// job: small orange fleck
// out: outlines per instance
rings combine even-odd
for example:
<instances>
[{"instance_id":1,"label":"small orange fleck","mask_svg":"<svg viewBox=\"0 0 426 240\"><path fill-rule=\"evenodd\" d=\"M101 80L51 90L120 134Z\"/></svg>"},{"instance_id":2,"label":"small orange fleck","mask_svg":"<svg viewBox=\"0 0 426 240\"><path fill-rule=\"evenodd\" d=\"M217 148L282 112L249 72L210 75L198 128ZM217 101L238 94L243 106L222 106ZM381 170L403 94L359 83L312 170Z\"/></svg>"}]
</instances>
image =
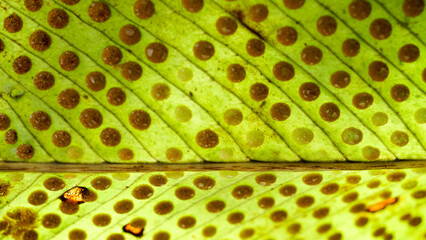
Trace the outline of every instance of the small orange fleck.
<instances>
[{"instance_id":1,"label":"small orange fleck","mask_svg":"<svg viewBox=\"0 0 426 240\"><path fill-rule=\"evenodd\" d=\"M60 198L62 201L66 201L77 204L85 202L85 197L88 193L89 190L87 188L83 187L76 186L65 192Z\"/></svg>"},{"instance_id":2,"label":"small orange fleck","mask_svg":"<svg viewBox=\"0 0 426 240\"><path fill-rule=\"evenodd\" d=\"M373 213L383 209L389 205L395 204L398 200L398 198L396 198L392 197L394 198L389 198L375 204L374 204L368 208L368 211Z\"/></svg>"},{"instance_id":3,"label":"small orange fleck","mask_svg":"<svg viewBox=\"0 0 426 240\"><path fill-rule=\"evenodd\" d=\"M123 231L131 234L137 237L142 237L144 229L145 228L136 227L132 226L130 223L123 226Z\"/></svg>"}]
</instances>

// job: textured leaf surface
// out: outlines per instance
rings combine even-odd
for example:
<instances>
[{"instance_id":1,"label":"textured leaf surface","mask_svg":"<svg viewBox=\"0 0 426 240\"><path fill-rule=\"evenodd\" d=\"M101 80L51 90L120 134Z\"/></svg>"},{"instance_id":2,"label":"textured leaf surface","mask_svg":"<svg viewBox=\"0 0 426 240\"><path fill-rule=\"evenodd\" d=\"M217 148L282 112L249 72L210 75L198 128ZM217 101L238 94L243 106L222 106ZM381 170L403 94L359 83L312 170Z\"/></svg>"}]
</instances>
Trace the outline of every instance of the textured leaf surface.
<instances>
[{"instance_id":1,"label":"textured leaf surface","mask_svg":"<svg viewBox=\"0 0 426 240\"><path fill-rule=\"evenodd\" d=\"M251 56L247 51L239 46L247 43L253 39L261 40L242 24L238 25L237 30L230 36L221 34L218 30L217 24L224 18L237 24L238 20L233 18L230 14L225 11L211 2L205 2L206 13L202 16L195 16L184 9L181 5L171 1L167 1L169 6L189 19L197 23L204 30L218 40L227 44L231 48L255 66L272 81L291 97L324 130L333 141L336 146L349 158L349 156L356 160L365 159L358 146L349 144L342 141L342 135L345 130L350 129L357 129L362 132L364 144L369 144L383 151L387 151L377 138L344 106L344 104L325 88L314 78L301 68L292 60L269 45L265 43L265 51L263 58L259 59ZM298 91L294 91L294 89L302 89L306 86L318 86L320 94L313 102L311 99L301 97ZM257 2L246 1L235 6L224 6L228 11L233 12L241 11L241 14L249 15L248 11L244 10L246 6L254 6ZM277 23L287 25L281 20L283 16L272 18L273 14L271 10L267 19L263 21L264 26L276 27ZM273 37L266 33L273 32L262 25L260 29L256 29L267 39L273 40ZM288 77L290 79L280 79L282 72L289 68L293 70L293 74ZM379 136L383 136L386 141L390 134L389 130L383 128L378 131ZM415 140L412 146L422 152L422 146ZM333 112L339 115L338 119L330 115L328 119L326 112ZM403 158L416 158L414 155L406 156L398 152L398 157ZM245 17L239 16L244 23L248 24L249 18ZM216 16L220 16L216 21L212 21ZM336 131L336 126L340 127L341 131ZM382 154L382 158L386 158L387 154ZM346 95L352 90L347 89ZM369 118L366 122L370 122Z\"/></svg>"},{"instance_id":2,"label":"textured leaf surface","mask_svg":"<svg viewBox=\"0 0 426 240\"><path fill-rule=\"evenodd\" d=\"M367 17L360 21L355 25L353 21L347 21L352 17L349 11L347 11L348 7L342 5L336 6L333 1L324 1L320 0L316 2L319 2L323 4L332 11L360 36L367 41L399 69L403 70L406 75L418 86L425 91L425 83L421 73L413 63L419 61L417 62L424 65L426 61L424 57L419 57L421 51L424 55L426 48L425 43L423 43L417 38L405 27L401 24L375 1L370 1L367 3L371 6L371 10ZM401 50L407 45L412 45L411 50L402 54ZM407 36L403 38L398 36ZM406 55L409 51L410 55Z\"/></svg>"},{"instance_id":3,"label":"textured leaf surface","mask_svg":"<svg viewBox=\"0 0 426 240\"><path fill-rule=\"evenodd\" d=\"M1 99L7 101L0 111L1 159L6 161L144 163L166 162L189 163L206 161L219 162L241 162L253 160L271 162L320 161L384 161L426 158L425 125L426 107L423 42L412 25L416 23L402 24L399 16L388 10L389 6L372 0L346 0L340 4L319 0L258 0L236 1L214 0L127 0L113 1L45 0L8 0L0 2L0 20L3 24L0 39ZM423 0L398 1L394 4L400 4L408 17L421 19L424 6ZM13 134L15 141L6 140Z\"/></svg>"},{"instance_id":4,"label":"textured leaf surface","mask_svg":"<svg viewBox=\"0 0 426 240\"><path fill-rule=\"evenodd\" d=\"M360 62L350 58L343 61L328 49L334 49L340 53L343 51L341 45L334 44L338 41L343 42L351 37L346 34L349 30L341 23L337 23L338 28L333 30L332 34L324 36L318 31L326 28L317 27L321 17L328 16L326 9L321 9L321 5L316 5L314 1L308 1L295 12L286 8L283 3L277 1L273 3L261 1L246 1L242 3L228 3L224 1L219 1L228 12L238 12L246 17L241 17L243 22L258 32L272 43L274 47L291 57L298 64L318 80L330 91L334 94L361 119L363 123L375 132L392 152L399 158L418 158L414 156L407 156L405 151L392 140L391 136L396 131L409 134L411 139L415 139L411 146L405 146L409 148L414 148L423 152L421 145L395 113L387 106L387 102L395 107L398 113L402 110L402 114L415 129L421 132L422 125L414 122L413 111L422 105L425 100L424 97L409 98L416 103L411 104L404 100L399 102L391 97L395 81L391 84L393 77L398 78L398 84L404 83L412 88L414 96L424 96L422 92L408 80L402 82L403 76L395 76L398 72L390 70L390 77L379 85L366 74L361 75L365 78L363 79L349 67L355 68L360 73L367 73L369 68L366 64L370 64L367 59L372 59L368 56L364 56ZM249 12L259 4L271 10L268 14L268 18L258 23L252 20ZM281 36L284 27L291 27L298 39L304 39L304 41L296 41L287 47L279 41L286 36ZM387 122L394 127L384 127L376 125L373 119L377 112L395 120ZM311 47L317 49L321 54L320 62L308 63L301 55L311 56L315 54L306 54ZM348 84L343 92L341 88L335 86L335 82L338 76L347 78ZM374 50L363 45L359 55L368 54L374 54ZM360 101L363 96L368 96L372 98L371 106L360 106L365 99ZM382 98L366 83L371 84L383 94ZM307 17L300 18L302 10ZM406 107L401 105L406 103L410 110ZM421 140L425 134L420 134ZM343 63L349 62L348 67ZM373 58L378 61L382 58ZM308 33L305 28L312 31ZM309 42L308 47L304 42ZM421 158L422 153L417 157Z\"/></svg>"},{"instance_id":5,"label":"textured leaf surface","mask_svg":"<svg viewBox=\"0 0 426 240\"><path fill-rule=\"evenodd\" d=\"M267 80L258 70L251 66L240 57L220 43L212 41L210 37L204 33L193 28L160 2L157 2L158 14L150 18L153 24L146 21L137 21L136 23L143 27L164 41L181 51L183 55L205 71L223 85L230 89L249 106L256 109L265 122L272 126L299 156L306 160L338 159L339 155L330 140L321 129L315 126L311 119L302 112L300 108L291 101L286 94L281 91ZM228 67L233 64L238 64L248 72L248 73L243 81L236 83L222 77L227 75ZM281 103L284 101L291 110L290 116L284 121L276 121L270 113L270 110L274 104ZM196 47L201 41L208 42L214 49L214 55L210 56L208 60L201 59L196 53ZM132 10L127 7L131 1L125 1L126 5L116 4L117 10L121 12L124 16L129 16L128 12ZM180 26L183 25L188 29L188 34L184 35L178 34L179 28L171 26L172 21ZM169 22L165 22L161 20L166 15L173 20ZM137 16L131 16L132 21L136 21ZM168 37L171 33L174 37L174 40ZM304 141L305 138L310 140ZM201 49L198 51L205 51Z\"/></svg>"},{"instance_id":6,"label":"textured leaf surface","mask_svg":"<svg viewBox=\"0 0 426 240\"><path fill-rule=\"evenodd\" d=\"M422 43L425 44L426 40L426 32L422 30L426 27L426 15L424 10L425 6L425 2L422 0L402 0L392 1L378 0L377 2L381 4L392 16L402 23L407 25L407 28L412 31L416 35L417 35Z\"/></svg>"},{"instance_id":7,"label":"textured leaf surface","mask_svg":"<svg viewBox=\"0 0 426 240\"><path fill-rule=\"evenodd\" d=\"M217 171L203 172L103 173L99 174L81 173L0 173L0 199L0 230L2 239L109 239L268 239L375 239L379 238L390 239L423 239L425 235L426 193L425 168L404 170L289 172L282 171L270 172ZM70 201L78 198L79 194L62 196L76 187L85 189L79 203ZM143 229L143 236L136 236L122 229L129 224L135 229Z\"/></svg>"}]
</instances>

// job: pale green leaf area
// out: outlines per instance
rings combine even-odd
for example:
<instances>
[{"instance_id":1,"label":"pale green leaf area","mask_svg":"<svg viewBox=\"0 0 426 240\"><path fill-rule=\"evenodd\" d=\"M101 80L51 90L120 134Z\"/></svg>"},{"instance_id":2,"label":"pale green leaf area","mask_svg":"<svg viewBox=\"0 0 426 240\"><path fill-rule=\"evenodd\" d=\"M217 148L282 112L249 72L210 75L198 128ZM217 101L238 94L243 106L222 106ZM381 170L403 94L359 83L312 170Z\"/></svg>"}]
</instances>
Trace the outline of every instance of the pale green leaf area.
<instances>
[{"instance_id":1,"label":"pale green leaf area","mask_svg":"<svg viewBox=\"0 0 426 240\"><path fill-rule=\"evenodd\" d=\"M271 172L228 171L193 172L109 173L42 173L6 172L0 173L0 239L56 239L60 240L101 239L111 240L122 239L184 240L189 239L334 239L425 239L426 189L425 169L404 170L383 170L296 172L279 171ZM76 187L84 190L65 195Z\"/></svg>"}]
</instances>

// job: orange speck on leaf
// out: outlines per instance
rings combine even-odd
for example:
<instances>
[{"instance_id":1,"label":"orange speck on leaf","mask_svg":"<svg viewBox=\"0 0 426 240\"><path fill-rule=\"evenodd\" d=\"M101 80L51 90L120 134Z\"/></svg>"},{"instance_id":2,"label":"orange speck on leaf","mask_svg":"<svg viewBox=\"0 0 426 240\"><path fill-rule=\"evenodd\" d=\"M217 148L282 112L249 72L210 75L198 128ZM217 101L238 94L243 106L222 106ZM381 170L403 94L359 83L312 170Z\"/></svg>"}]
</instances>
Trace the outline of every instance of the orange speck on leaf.
<instances>
[{"instance_id":1,"label":"orange speck on leaf","mask_svg":"<svg viewBox=\"0 0 426 240\"><path fill-rule=\"evenodd\" d=\"M130 224L126 224L123 228L123 231L131 234L137 237L141 237L143 234L144 228L141 228L135 227Z\"/></svg>"},{"instance_id":2,"label":"orange speck on leaf","mask_svg":"<svg viewBox=\"0 0 426 240\"><path fill-rule=\"evenodd\" d=\"M395 204L398 200L398 198L392 197L393 198L389 198L375 204L374 204L368 208L368 211L373 213L383 209L389 205Z\"/></svg>"},{"instance_id":3,"label":"orange speck on leaf","mask_svg":"<svg viewBox=\"0 0 426 240\"><path fill-rule=\"evenodd\" d=\"M83 187L76 186L65 192L60 198L63 201L67 201L78 204L81 203L85 202L85 196L87 195L88 191L88 189Z\"/></svg>"}]
</instances>

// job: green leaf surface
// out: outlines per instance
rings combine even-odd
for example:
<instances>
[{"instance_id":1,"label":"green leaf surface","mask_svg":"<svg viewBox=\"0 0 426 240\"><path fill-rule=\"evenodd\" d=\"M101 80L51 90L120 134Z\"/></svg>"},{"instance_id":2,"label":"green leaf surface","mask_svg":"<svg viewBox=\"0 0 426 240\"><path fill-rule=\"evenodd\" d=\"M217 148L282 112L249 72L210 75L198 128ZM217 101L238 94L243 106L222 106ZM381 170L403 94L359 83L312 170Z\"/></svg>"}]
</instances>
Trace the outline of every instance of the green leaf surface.
<instances>
[{"instance_id":1,"label":"green leaf surface","mask_svg":"<svg viewBox=\"0 0 426 240\"><path fill-rule=\"evenodd\" d=\"M248 17L244 17L242 21L260 34L277 49L284 53L318 80L326 88L334 94L352 111L357 115L362 122L378 136L389 149L393 153L399 158L417 158L422 159L425 152L422 146L417 139L405 125L394 111L388 105L389 102L395 105L402 103L394 103L388 91L394 86L385 81L380 88L387 87L381 91L386 98L387 102L380 96L355 72L347 66L329 50L328 45L335 45L336 39L325 46L318 40L312 37L310 33L306 31L302 24L309 26L316 26L311 18L319 18L316 13L321 14L324 10L320 11L320 6L313 6L307 9L315 9L307 18L312 20L298 19L302 16L285 9L285 13L290 12L288 15L283 14L284 4L280 2L245 1L244 3L236 3L221 1L217 2L230 12L238 11L245 16L249 16L250 9L257 4L261 4L266 7L271 9L267 18L263 21L258 23L252 20ZM424 135L422 130L423 126L414 121L413 112L414 106L421 106L424 101L424 94L414 86L414 91L418 90L410 100L415 102L403 108L405 118L410 122L422 140ZM305 41L296 41L292 44L288 46L283 45L278 41L277 34L282 27L291 27L296 31L297 39L304 39ZM317 63L310 65L303 61L301 57L302 53L310 46L314 46L319 49L321 53L321 57ZM401 132L410 136L408 138L414 141L411 146L407 146L410 140L403 146L397 144L392 135L397 135ZM340 74L345 74L348 79L349 84L343 88L339 88L333 85L332 79L337 77ZM371 105L362 106L357 103L357 96L365 96L371 97ZM378 124L374 120L378 115L387 117L386 125ZM417 149L415 154L411 155L409 151L405 151L402 147ZM344 41L347 34L339 34L338 41ZM321 39L333 37L340 31L340 27L333 35L321 38ZM352 63L359 65L366 62L361 61L357 61ZM314 4L313 0L302 5ZM296 10L301 12L303 7ZM387 124L394 125L387 128ZM365 99L358 102L364 102ZM397 106L399 110L402 107Z\"/></svg>"},{"instance_id":2,"label":"green leaf surface","mask_svg":"<svg viewBox=\"0 0 426 240\"><path fill-rule=\"evenodd\" d=\"M49 154L55 159L60 162L80 162L101 163L105 161L90 147L86 140L81 137L68 122L64 120L61 116L54 111L41 100L18 85L6 75L4 71L0 70L0 78L2 97L13 108L18 110L18 114L26 129L36 136L38 141ZM58 147L57 142L53 139L57 131L64 131L68 133L70 137L67 147ZM26 158L31 159L34 157L29 149L21 154ZM45 161L51 158L44 159L42 158L38 161ZM38 149L33 149L32 152L40 151ZM28 107L30 106L36 106L36 108Z\"/></svg>"},{"instance_id":3,"label":"green leaf surface","mask_svg":"<svg viewBox=\"0 0 426 240\"><path fill-rule=\"evenodd\" d=\"M279 171L262 173L238 171L121 173L14 173L0 173L1 192L0 201L9 203L0 207L1 239L27 239L21 237L36 232L37 237L31 239L169 239L291 239L375 239L379 236L388 239L422 239L425 233L424 227L426 192L424 169L397 170L294 172ZM76 187L86 188L86 201L74 205L60 196ZM127 224L144 229L142 236L135 236L123 230ZM86 238L76 238L78 232ZM24 224L24 219L33 224ZM22 214L17 219L16 213Z\"/></svg>"},{"instance_id":4,"label":"green leaf surface","mask_svg":"<svg viewBox=\"0 0 426 240\"><path fill-rule=\"evenodd\" d=\"M423 132L426 130L424 125L418 123L413 116L414 113L423 107L426 103L426 96L421 89L411 82L407 75L402 72L391 62L372 47L370 42L367 42L351 29L345 25L345 23L321 5L312 0L306 3L305 8L313 8L318 10L310 14L305 18L298 18L298 16L281 5L282 14L271 14L269 21L275 21L284 17L288 17L300 22L301 27L294 26L300 32L308 30L308 34L328 47L340 61L341 61L354 70L350 74L351 76L357 73L368 84L375 89L394 111L400 116L403 121L419 140L421 144L425 147L426 143ZM318 24L320 18L325 16L331 17L336 21L337 29L333 34L326 36L322 35L318 29ZM342 49L344 42L349 40L358 42L360 50L356 56L350 57L346 56ZM379 61L386 73L386 77L383 79L372 78L375 76L372 66ZM416 66L416 73L421 67L422 63L420 61L418 69ZM342 42L342 44L335 44L338 42ZM274 2L279 7L278 2ZM297 25L293 22L292 26Z\"/></svg>"},{"instance_id":5,"label":"green leaf surface","mask_svg":"<svg viewBox=\"0 0 426 240\"><path fill-rule=\"evenodd\" d=\"M404 27L375 1L367 1L371 6L371 12L364 19L357 21L353 21L350 12L348 11L349 1L345 4L335 4L341 1L331 1L315 0L328 8L350 27L354 31L361 37L376 49L399 69L405 73L424 93L426 90L426 84L419 68L424 68L426 61L424 57L426 50L426 45L420 41ZM408 44L412 44L417 49L415 54L417 57L412 56L405 60L404 59L408 56L404 53L400 58L400 50Z\"/></svg>"},{"instance_id":6,"label":"green leaf surface","mask_svg":"<svg viewBox=\"0 0 426 240\"><path fill-rule=\"evenodd\" d=\"M398 159L424 160L426 156L424 127L426 113L424 88L420 80L423 58L415 50L418 39L405 25L398 25L390 12L374 1L357 0L336 6L343 14L331 9L321 1L271 1L133 0L113 1L45 0L7 0L0 3L0 21L4 24L0 33L0 66L2 73L1 97L7 101L3 112L16 113L19 119L14 121L23 133L27 131L34 137L23 135L23 139L33 146L22 145L29 155L47 152L46 156L19 157L18 147L23 144L1 144L1 159L8 161L37 161L135 163L171 163L264 161L269 162L322 161L388 161ZM383 33L366 33L352 27L354 23L382 16L396 24L389 38ZM413 40L415 47L400 48L397 59L378 43L389 41L399 43ZM0 119L0 131L4 138L13 133L8 118L4 117ZM351 49L341 51L340 42L348 39L358 42L361 50ZM360 9L359 16L354 15L354 5L372 6L372 11ZM285 39L283 26L293 30L292 39ZM39 104L46 112L33 116ZM374 59L380 62L372 72L371 63ZM82 156L85 149L93 155ZM73 131L59 129L66 126ZM38 104L29 104L33 100Z\"/></svg>"},{"instance_id":7,"label":"green leaf surface","mask_svg":"<svg viewBox=\"0 0 426 240\"><path fill-rule=\"evenodd\" d=\"M395 18L404 26L408 29L415 35L419 38L419 39L424 45L426 42L426 33L424 30L426 27L426 15L424 10L425 4L423 0L399 0L391 1L381 0L377 0L377 3L381 5L391 16Z\"/></svg>"},{"instance_id":8,"label":"green leaf surface","mask_svg":"<svg viewBox=\"0 0 426 240\"><path fill-rule=\"evenodd\" d=\"M51 162L55 160L41 147L39 143L29 131L25 127L18 115L15 113L7 102L3 97L0 97L0 112L6 116L9 120L9 124L8 129L4 129L2 132L0 142L0 159L4 161L32 161ZM24 144L32 145L30 146L35 150L32 158L28 160L27 159L23 159L17 155L18 148L20 149L27 145Z\"/></svg>"},{"instance_id":9,"label":"green leaf surface","mask_svg":"<svg viewBox=\"0 0 426 240\"><path fill-rule=\"evenodd\" d=\"M172 1L167 1L168 6L170 6L176 11L198 25L205 31L212 36L223 43L228 43L228 46L258 68L270 80L278 86L292 98L330 137L333 142L346 157L351 160L358 160L365 159L359 145L350 145L342 140L342 135L345 130L355 128L361 130L363 137L362 143L371 146L379 147L380 151L388 152L387 148L381 144L379 139L362 124L334 95L325 88L310 75L301 68L292 60L265 42L265 52L260 59L251 57L246 50L239 47L251 39L257 39L256 35L252 33L243 24L237 24L237 20L227 13L213 2L206 2L204 7L205 13L200 15L191 13L185 10L179 3ZM314 101L308 101L302 98L298 91L294 91L294 89L301 89L302 84L313 83L319 87L320 93ZM232 19L237 25L235 33L228 35L224 35L219 32L217 26L221 19L226 17ZM278 68L283 60L293 68L294 74L291 78L284 81L277 79ZM338 117L332 116L328 119L326 112L329 111L334 112L328 105L338 109L334 113ZM272 13L268 14L269 26L274 22L282 22L276 18L271 21ZM422 146L416 146L418 151L422 152ZM268 32L264 27L260 33ZM336 131L337 125L342 131ZM268 40L269 36L263 36ZM220 16L217 20L215 16ZM411 155L408 158L415 156Z\"/></svg>"},{"instance_id":10,"label":"green leaf surface","mask_svg":"<svg viewBox=\"0 0 426 240\"><path fill-rule=\"evenodd\" d=\"M292 149L305 160L318 161L324 158L338 160L342 157L330 140L321 129L316 126L309 117L280 90L269 82L260 72L225 46L212 40L211 37L200 31L195 29L180 17L167 8L160 2L156 2L157 10L158 14L155 15L147 21L142 21L135 16L130 14L133 10L129 1L125 1L126 4L114 4L118 11L160 39L180 50L184 56L193 62L211 76L218 82L232 91L249 106L256 109L259 116L267 123L274 128ZM207 61L198 59L193 52L194 46L200 41L208 41L214 48L214 54ZM291 110L291 115L284 121L280 121L274 120L270 113L272 105L283 102L289 106ZM244 68L247 73L243 81L235 83L226 78L227 74L227 68L232 64L239 64ZM184 35L179 34L180 28L171 25L184 26L189 31ZM171 21L161 21L166 15ZM260 93L264 91L267 93Z\"/></svg>"},{"instance_id":11,"label":"green leaf surface","mask_svg":"<svg viewBox=\"0 0 426 240\"><path fill-rule=\"evenodd\" d=\"M295 161L297 158L294 153L290 151L280 137L272 130L258 117L234 96L219 85L213 82L211 78L204 73L186 59L174 49L168 47L167 56L163 63L158 63L150 61L146 56L146 50L149 44L160 42L155 38L143 29L138 29L141 33L141 44L126 46L117 34L121 28L112 26L126 26L133 23L118 14L113 14L109 20L113 24L109 25L103 25L94 23L90 18L84 14L84 10L90 6L90 2L85 5L81 5L79 9L73 8L70 9L88 24L89 24L105 33L118 44L134 53L137 58L135 61L142 61L157 71L169 81L183 90L200 105L207 110L224 129L228 131L246 154L252 159L266 161L270 160L281 161ZM238 111L244 119L239 121L233 119L236 117L229 117L227 111ZM94 31L94 34L99 34L91 28L81 24L79 28ZM216 108L211 101L220 103L225 108ZM191 79L182 79L183 75L191 75ZM265 156L265 152L271 153Z\"/></svg>"}]
</instances>

